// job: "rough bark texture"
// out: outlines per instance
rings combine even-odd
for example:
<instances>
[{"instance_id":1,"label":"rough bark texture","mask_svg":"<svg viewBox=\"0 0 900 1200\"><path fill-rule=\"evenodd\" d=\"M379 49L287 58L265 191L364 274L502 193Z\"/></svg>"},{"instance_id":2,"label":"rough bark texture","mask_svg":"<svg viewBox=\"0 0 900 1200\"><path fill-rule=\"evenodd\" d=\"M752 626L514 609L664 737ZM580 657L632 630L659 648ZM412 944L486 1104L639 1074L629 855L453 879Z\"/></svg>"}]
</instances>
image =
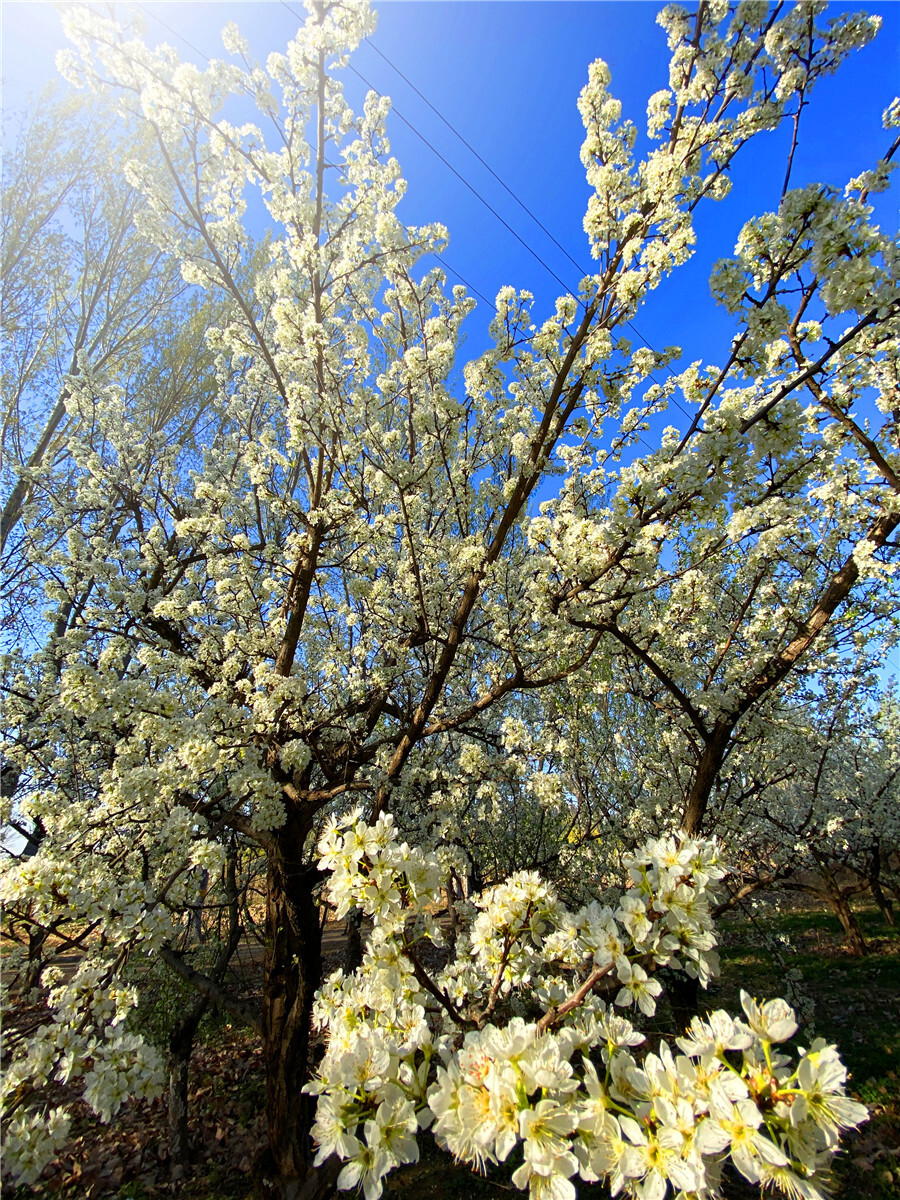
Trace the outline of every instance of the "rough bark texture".
<instances>
[{"instance_id":1,"label":"rough bark texture","mask_svg":"<svg viewBox=\"0 0 900 1200\"><path fill-rule=\"evenodd\" d=\"M186 1055L172 1056L169 1063L168 1117L169 1139L169 1158L170 1168L182 1167L187 1164L189 1157L188 1094L190 1051Z\"/></svg>"},{"instance_id":2,"label":"rough bark texture","mask_svg":"<svg viewBox=\"0 0 900 1200\"><path fill-rule=\"evenodd\" d=\"M893 909L893 903L885 894L878 880L872 880L870 884L874 900L887 924L892 928L896 928L896 918Z\"/></svg>"},{"instance_id":3,"label":"rough bark texture","mask_svg":"<svg viewBox=\"0 0 900 1200\"><path fill-rule=\"evenodd\" d=\"M845 935L845 942L850 952L858 957L868 954L868 947L856 916L848 900L854 889L843 889L835 874L826 864L819 855L814 853L825 896L832 907L839 920Z\"/></svg>"},{"instance_id":4,"label":"rough bark texture","mask_svg":"<svg viewBox=\"0 0 900 1200\"><path fill-rule=\"evenodd\" d=\"M844 932L847 947L854 956L865 956L868 952L868 947L857 919L848 901L839 888L828 887L828 898L839 920Z\"/></svg>"},{"instance_id":5,"label":"rough bark texture","mask_svg":"<svg viewBox=\"0 0 900 1200\"><path fill-rule=\"evenodd\" d=\"M868 879L874 900L887 924L892 928L896 928L896 919L893 908L893 902L885 893L881 886L880 877L882 869L882 853L880 841L876 839L874 851L869 864Z\"/></svg>"},{"instance_id":6,"label":"rough bark texture","mask_svg":"<svg viewBox=\"0 0 900 1200\"><path fill-rule=\"evenodd\" d=\"M689 836L696 837L701 834L703 822L712 792L724 761L734 726L733 722L724 722L717 726L707 741L693 775L690 788L686 796L682 827Z\"/></svg>"},{"instance_id":7,"label":"rough bark texture","mask_svg":"<svg viewBox=\"0 0 900 1200\"><path fill-rule=\"evenodd\" d=\"M313 1169L313 1146L310 1135L316 1100L300 1091L308 1077L310 1021L314 994L321 977L321 931L313 890L320 877L314 865L304 864L301 858L309 824L292 811L279 831L269 851L265 975L263 1002L263 1032L267 1079L267 1117L269 1146L255 1173L258 1194L276 1200L317 1200L333 1191L335 1172Z\"/></svg>"},{"instance_id":8,"label":"rough bark texture","mask_svg":"<svg viewBox=\"0 0 900 1200\"><path fill-rule=\"evenodd\" d=\"M771 658L757 675L743 687L743 698L732 711L718 720L711 734L704 739L704 747L685 801L682 827L689 836L698 836L701 832L710 797L729 747L730 739L739 720L765 696L779 686L826 627L840 605L847 599L861 575L855 549L827 582L806 619L798 623L797 632L786 646ZM882 547L900 523L900 514L891 512L880 515L860 543L870 554Z\"/></svg>"},{"instance_id":9,"label":"rough bark texture","mask_svg":"<svg viewBox=\"0 0 900 1200\"><path fill-rule=\"evenodd\" d=\"M688 1027L692 1019L699 1012L699 981L680 971L668 970L661 973L678 1035Z\"/></svg>"},{"instance_id":10,"label":"rough bark texture","mask_svg":"<svg viewBox=\"0 0 900 1200\"><path fill-rule=\"evenodd\" d=\"M186 1011L173 1027L168 1043L169 1059L168 1123L169 1131L169 1160L172 1167L185 1166L189 1160L188 1102L188 1086L191 1054L199 1025L209 1005L208 999L204 996L196 996Z\"/></svg>"}]
</instances>

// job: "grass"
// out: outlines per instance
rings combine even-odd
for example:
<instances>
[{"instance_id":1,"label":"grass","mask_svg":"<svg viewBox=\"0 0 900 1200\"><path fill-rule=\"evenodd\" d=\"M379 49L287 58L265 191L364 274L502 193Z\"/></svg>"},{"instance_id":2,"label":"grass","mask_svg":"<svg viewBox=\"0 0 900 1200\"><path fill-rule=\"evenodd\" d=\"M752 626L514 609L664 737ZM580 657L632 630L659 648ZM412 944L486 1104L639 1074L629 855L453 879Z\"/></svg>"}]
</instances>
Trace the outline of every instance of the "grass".
<instances>
[{"instance_id":1,"label":"grass","mask_svg":"<svg viewBox=\"0 0 900 1200\"><path fill-rule=\"evenodd\" d=\"M842 944L839 925L830 915L806 911L764 918L779 938L789 939L778 947L786 967L801 972L803 988L816 1007L800 1032L807 1038L821 1036L838 1044L856 1086L884 1075L886 1069L900 1068L900 934L885 924L876 909L860 911L861 925L872 950L867 956L857 958L847 953ZM780 994L784 970L772 950L763 948L752 939L756 929L748 922L731 921L720 927L722 974L709 993L717 1006L736 1007L741 986L759 996Z\"/></svg>"},{"instance_id":2,"label":"grass","mask_svg":"<svg viewBox=\"0 0 900 1200\"><path fill-rule=\"evenodd\" d=\"M845 1142L832 1179L836 1200L900 1200L900 932L890 929L873 907L857 910L872 953L856 959L844 949L837 919L817 909L763 902L750 919L741 913L719 923L722 973L707 993L701 993L701 1008L738 1010L741 987L762 999L784 994L785 969L798 972L801 1004L813 1006L811 1016L804 1020L794 1043L807 1046L817 1035L837 1044L851 1075L850 1090L871 1108L871 1120ZM165 1109L162 1102L130 1106L110 1129L99 1128L86 1115L77 1122L74 1140L53 1174L35 1188L11 1190L9 1200L53 1195L70 1200L251 1200L250 1166L263 1137L264 1082L258 1044L239 1030L226 1026L215 1029L195 1053L192 1074L192 1131L196 1148L196 1163L178 1180L168 1179L164 1161ZM386 1180L385 1200L501 1200L524 1195L509 1182L515 1160L495 1168L484 1178L452 1164L427 1135L420 1137L421 1161L392 1173ZM728 1200L758 1200L759 1192L735 1177L726 1188ZM651 1031L668 1037L675 1032L667 1009L661 1008ZM579 1200L597 1200L608 1194L599 1185L579 1185Z\"/></svg>"},{"instance_id":3,"label":"grass","mask_svg":"<svg viewBox=\"0 0 900 1200\"><path fill-rule=\"evenodd\" d=\"M856 910L871 953L855 958L844 949L838 920L829 913L802 908L780 913L762 910L762 919L784 943L776 947L787 967L800 971L803 987L815 1008L795 1040L806 1045L817 1035L837 1045L850 1075L850 1090L870 1108L871 1119L847 1140L835 1163L834 1194L842 1200L900 1200L900 931L887 926L875 906L860 906ZM758 995L776 995L784 971L772 949L761 949L757 928L748 921L722 922L722 974L712 995L721 998L722 1006L734 1005L740 985Z\"/></svg>"}]
</instances>

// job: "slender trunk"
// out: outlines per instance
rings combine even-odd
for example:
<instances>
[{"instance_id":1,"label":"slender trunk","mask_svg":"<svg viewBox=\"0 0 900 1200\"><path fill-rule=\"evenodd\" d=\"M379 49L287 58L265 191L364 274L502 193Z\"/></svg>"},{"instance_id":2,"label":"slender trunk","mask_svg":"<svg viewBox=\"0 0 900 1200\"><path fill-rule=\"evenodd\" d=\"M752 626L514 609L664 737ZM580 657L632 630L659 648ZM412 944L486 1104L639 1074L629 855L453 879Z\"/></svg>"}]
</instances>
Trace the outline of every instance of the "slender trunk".
<instances>
[{"instance_id":1,"label":"slender trunk","mask_svg":"<svg viewBox=\"0 0 900 1200\"><path fill-rule=\"evenodd\" d=\"M448 929L445 934L450 958L454 956L461 925L458 908L459 901L463 899L462 885L455 871L451 870L446 891L447 899L447 907L450 920Z\"/></svg>"},{"instance_id":2,"label":"slender trunk","mask_svg":"<svg viewBox=\"0 0 900 1200\"><path fill-rule=\"evenodd\" d=\"M880 877L882 868L881 843L876 839L868 873L868 879L874 900L887 924L892 928L896 928L896 921L892 902L885 894L881 886Z\"/></svg>"},{"instance_id":3,"label":"slender trunk","mask_svg":"<svg viewBox=\"0 0 900 1200\"><path fill-rule=\"evenodd\" d=\"M23 977L22 990L26 993L38 986L44 965L44 949L48 934L47 930L31 925L28 934L28 964ZM23 851L23 857L31 857L37 854L46 836L46 830L40 818L34 820L34 828L28 835L28 840ZM19 781L19 773L16 768L15 783L10 792L15 791ZM4 783L3 795L10 794L5 791L5 783L11 779L8 771Z\"/></svg>"},{"instance_id":4,"label":"slender trunk","mask_svg":"<svg viewBox=\"0 0 900 1200\"><path fill-rule=\"evenodd\" d=\"M187 1012L176 1022L169 1038L169 1084L168 1103L169 1159L171 1167L184 1167L189 1160L188 1101L188 1085L191 1054L199 1024L209 1005L208 999L204 996L195 996Z\"/></svg>"},{"instance_id":5,"label":"slender trunk","mask_svg":"<svg viewBox=\"0 0 900 1200\"><path fill-rule=\"evenodd\" d=\"M893 909L893 903L885 894L878 880L874 879L870 881L870 885L874 900L880 911L886 923L892 928L896 928L896 918Z\"/></svg>"},{"instance_id":6,"label":"slender trunk","mask_svg":"<svg viewBox=\"0 0 900 1200\"><path fill-rule=\"evenodd\" d=\"M201 906L198 904L194 909L192 915L192 928L193 934L197 942L202 944L204 940L204 933ZM209 873L205 868L201 872L201 892L204 897L209 885Z\"/></svg>"},{"instance_id":7,"label":"slender trunk","mask_svg":"<svg viewBox=\"0 0 900 1200\"><path fill-rule=\"evenodd\" d=\"M865 956L868 952L868 947L857 919L846 897L839 890L833 893L829 891L829 898L843 928L848 949L856 956Z\"/></svg>"},{"instance_id":8,"label":"slender trunk","mask_svg":"<svg viewBox=\"0 0 900 1200\"><path fill-rule=\"evenodd\" d=\"M824 871L823 876L827 898L839 920L845 935L845 942L849 951L855 956L865 956L868 952L868 946L865 940L857 918L851 907L848 899L830 871Z\"/></svg>"},{"instance_id":9,"label":"slender trunk","mask_svg":"<svg viewBox=\"0 0 900 1200\"><path fill-rule=\"evenodd\" d=\"M682 828L689 837L698 837L701 833L710 798L726 754L734 724L717 724L704 746L685 799L682 823ZM676 1029L679 1033L689 1025L692 1017L698 1013L699 995L699 981L680 971L666 972L666 989Z\"/></svg>"},{"instance_id":10,"label":"slender trunk","mask_svg":"<svg viewBox=\"0 0 900 1200\"><path fill-rule=\"evenodd\" d=\"M26 994L39 985L42 972L45 966L44 949L49 933L45 930L31 926L28 931L27 966L22 977L21 991Z\"/></svg>"},{"instance_id":11,"label":"slender trunk","mask_svg":"<svg viewBox=\"0 0 900 1200\"><path fill-rule=\"evenodd\" d=\"M854 956L865 956L868 952L868 948L857 919L850 906L848 897L842 889L834 873L817 852L813 849L813 853L823 885L825 895L839 920L845 935L845 945Z\"/></svg>"},{"instance_id":12,"label":"slender trunk","mask_svg":"<svg viewBox=\"0 0 900 1200\"><path fill-rule=\"evenodd\" d=\"M470 901L473 896L479 895L483 891L484 885L482 873L478 864L471 860L466 878L466 884L465 899Z\"/></svg>"},{"instance_id":13,"label":"slender trunk","mask_svg":"<svg viewBox=\"0 0 900 1200\"><path fill-rule=\"evenodd\" d=\"M362 909L355 908L348 916L345 927L346 937L343 966L345 973L351 973L361 966L363 960L362 937Z\"/></svg>"},{"instance_id":14,"label":"slender trunk","mask_svg":"<svg viewBox=\"0 0 900 1200\"><path fill-rule=\"evenodd\" d=\"M189 1162L188 1106L188 1086L191 1054L200 1023L212 1003L211 995L204 990L194 995L175 1023L169 1037L169 1106L168 1111L170 1164L172 1168L181 1168ZM228 938L222 942L208 978L213 985L220 988L231 959L237 948L241 934L236 852L236 846L232 841L226 860L223 879L225 894L228 899ZM202 916L199 905L194 911L192 919L202 928ZM204 895L209 882L208 872L203 871Z\"/></svg>"},{"instance_id":15,"label":"slender trunk","mask_svg":"<svg viewBox=\"0 0 900 1200\"><path fill-rule=\"evenodd\" d=\"M190 1047L184 1055L170 1056L169 1065L168 1113L169 1169L173 1177L181 1174L189 1159L188 1092L190 1057Z\"/></svg>"},{"instance_id":16,"label":"slender trunk","mask_svg":"<svg viewBox=\"0 0 900 1200\"><path fill-rule=\"evenodd\" d=\"M667 970L664 979L665 989L671 1008L676 1034L681 1035L699 1010L699 981L681 971Z\"/></svg>"},{"instance_id":17,"label":"slender trunk","mask_svg":"<svg viewBox=\"0 0 900 1200\"><path fill-rule=\"evenodd\" d=\"M308 1076L312 1002L321 977L321 929L313 892L319 876L315 866L302 863L303 847L309 825L293 811L277 833L268 858L265 977L263 1000L263 1030L267 1083L268 1148L255 1169L257 1193L268 1200L317 1200L332 1193L337 1172L327 1163L319 1171L313 1168L314 1149L310 1134L315 1112L315 1099L301 1093Z\"/></svg>"}]
</instances>

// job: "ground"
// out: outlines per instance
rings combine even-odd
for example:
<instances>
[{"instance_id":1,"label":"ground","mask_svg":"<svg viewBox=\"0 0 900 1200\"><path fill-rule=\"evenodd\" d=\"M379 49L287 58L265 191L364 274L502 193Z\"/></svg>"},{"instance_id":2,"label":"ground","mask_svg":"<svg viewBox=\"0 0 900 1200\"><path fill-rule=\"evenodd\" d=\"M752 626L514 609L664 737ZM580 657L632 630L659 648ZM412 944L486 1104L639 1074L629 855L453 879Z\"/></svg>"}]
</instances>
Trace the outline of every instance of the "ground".
<instances>
[{"instance_id":1,"label":"ground","mask_svg":"<svg viewBox=\"0 0 900 1200\"><path fill-rule=\"evenodd\" d=\"M836 1043L851 1071L851 1092L870 1107L871 1120L846 1142L835 1169L834 1188L838 1200L900 1200L900 932L886 927L875 910L861 906L860 916L872 953L853 959L842 946L837 921L825 913L784 900L763 902L755 911L720 922L723 972L702 1000L707 1007L739 1010L738 991L742 987L761 998L784 994L785 969L799 970L799 1003L814 1006L797 1039L801 1045L818 1035ZM53 1197L70 1200L251 1200L250 1164L264 1136L264 1083L257 1039L221 1020L209 1023L192 1059L191 1128L194 1143L193 1164L175 1178L166 1160L166 1113L163 1101L130 1105L110 1127L100 1127L85 1108L77 1115L72 1142L35 1187L11 1190L7 1200ZM523 1194L509 1184L510 1165L483 1179L452 1163L423 1137L421 1162L389 1175L384 1200L505 1200ZM737 1179L728 1183L727 1200L747 1200L760 1194ZM670 1036L672 1029L667 1013L661 1010L649 1034ZM579 1200L597 1200L606 1193L600 1187L580 1185ZM253 987L252 965L246 982Z\"/></svg>"}]
</instances>

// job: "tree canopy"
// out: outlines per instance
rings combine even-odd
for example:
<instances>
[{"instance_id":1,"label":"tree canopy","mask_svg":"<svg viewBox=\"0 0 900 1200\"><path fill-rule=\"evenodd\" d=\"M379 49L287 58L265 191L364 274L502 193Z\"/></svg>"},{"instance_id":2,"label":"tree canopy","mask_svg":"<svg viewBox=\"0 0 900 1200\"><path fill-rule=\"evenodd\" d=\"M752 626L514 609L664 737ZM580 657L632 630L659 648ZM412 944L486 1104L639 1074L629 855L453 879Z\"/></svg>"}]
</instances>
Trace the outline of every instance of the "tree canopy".
<instances>
[{"instance_id":1,"label":"tree canopy","mask_svg":"<svg viewBox=\"0 0 900 1200\"><path fill-rule=\"evenodd\" d=\"M340 1185L365 1187L368 1198L399 1162L426 1110L455 1154L478 1163L524 1143L524 1167L515 1176L535 1196L573 1196L572 1176L605 1177L645 1199L680 1190L714 1196L722 1151L752 1180L816 1197L815 1174L861 1115L832 1051L791 1070L769 1047L794 1030L785 1010L745 1004L746 1025L723 1015L688 1036L684 1064L715 1050L743 1052L742 1082L707 1104L696 1089L657 1106L650 1143L629 1114L601 1119L597 1096L626 1098L632 1027L601 1020L605 997L650 1012L670 963L704 980L712 947L707 890L720 877L719 852L709 840L730 793L733 830L750 759L801 693L809 700L846 663L868 672L866 639L892 637L900 460L897 454L897 244L873 222L870 194L887 187L900 121L897 103L885 115L884 157L856 179L793 188L739 231L709 286L734 320L733 337L712 362L634 346L626 330L650 290L692 257L701 208L727 194L734 158L761 133L792 122L822 79L877 32L877 19L830 16L822 5L704 2L660 15L673 52L668 82L649 99L651 150L639 161L634 132L598 60L581 95L582 158L592 191L584 223L594 268L550 313L536 313L531 295L507 286L497 296L490 348L465 362L461 333L476 304L424 258L447 241L441 225L405 226L398 211L405 187L386 137L389 102L371 93L358 114L345 99L341 72L374 18L365 3L316 3L286 51L254 62L236 27L223 32L226 57L203 70L148 46L125 24L77 6L63 16L74 46L63 73L92 96L73 121L66 108L44 110L23 128L4 214L7 299L4 568L13 591L5 672L4 818L27 839L5 874L5 932L23 947L28 984L42 989L49 1019L15 1040L7 1096L7 1164L32 1180L54 1153L68 1127L43 1090L49 1078L83 1082L84 1098L103 1119L160 1084L161 1059L127 1021L138 987L125 976L140 954L162 963L261 1034L268 1073L268 1176L283 1197L314 1195L326 1176L313 1166L313 1100L306 1083L314 996L321 983L321 865L339 909L354 906L376 920L361 975L320 993L332 1036L353 1007L373 1011L372 988L401 989L402 1055L377 1043L386 1036L367 1014L356 1042L334 1043L367 1067L351 1080L329 1050L319 1090L316 1167L333 1151L349 1162ZM265 866L265 982L260 1007L227 994L221 971L240 934L238 861L248 850ZM513 1056L511 1038L554 1059L546 1080L535 1067L505 1132L474 1145L454 1125L465 1103L503 1104L471 1056ZM519 860L518 826L553 874L563 856L586 852L611 827L677 840L619 838L616 857L582 875L586 908L568 910ZM415 939L443 940L432 920L441 887L450 898L464 877L490 883L480 915L462 905L463 934L443 979L423 973ZM218 904L232 915L213 964L191 942L196 912ZM466 851L465 828L497 825L493 865ZM606 1083L569 1062L576 1050L608 1044ZM797 1086L808 1109L755 1105L765 1087ZM648 419L676 403L687 414L647 445ZM670 1057L644 1061L642 1078L695 1071ZM605 823L581 826L572 814L605 808ZM53 957L79 953L74 973L60 974ZM588 897L619 883L602 914Z\"/></svg>"}]
</instances>

